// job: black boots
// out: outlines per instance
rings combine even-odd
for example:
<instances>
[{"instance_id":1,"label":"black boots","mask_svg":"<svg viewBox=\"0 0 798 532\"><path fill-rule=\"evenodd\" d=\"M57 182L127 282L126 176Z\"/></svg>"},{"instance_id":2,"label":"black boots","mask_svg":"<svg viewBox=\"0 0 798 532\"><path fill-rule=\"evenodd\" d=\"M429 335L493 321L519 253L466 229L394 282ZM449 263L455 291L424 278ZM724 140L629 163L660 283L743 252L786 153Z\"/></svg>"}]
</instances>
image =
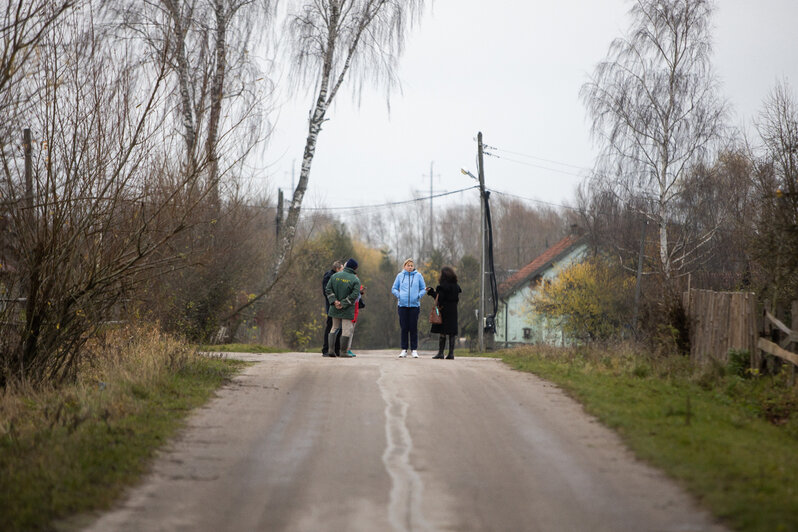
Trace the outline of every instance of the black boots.
<instances>
[{"instance_id":1,"label":"black boots","mask_svg":"<svg viewBox=\"0 0 798 532\"><path fill-rule=\"evenodd\" d=\"M439 348L438 353L434 356L431 358L436 359L443 359L444 355L443 354L446 342L446 336L442 334L441 334L439 338Z\"/></svg>"},{"instance_id":2,"label":"black boots","mask_svg":"<svg viewBox=\"0 0 798 532\"><path fill-rule=\"evenodd\" d=\"M448 354L445 358L451 360L455 358L454 357L453 350L454 352L455 339L456 335L449 335L449 347ZM441 356L442 354L443 349L441 347ZM443 341L442 340L441 345L443 345Z\"/></svg>"},{"instance_id":3,"label":"black boots","mask_svg":"<svg viewBox=\"0 0 798 532\"><path fill-rule=\"evenodd\" d=\"M446 335L441 334L439 340L439 349L437 354L431 358L436 359L443 359L444 357L443 353L446 345ZM450 360L454 359L454 351L455 341L456 335L449 335L449 347L448 354L445 358Z\"/></svg>"},{"instance_id":4,"label":"black boots","mask_svg":"<svg viewBox=\"0 0 798 532\"><path fill-rule=\"evenodd\" d=\"M328 343L328 347L331 351L324 356L334 357L339 356L337 352L334 349L336 345L336 341L338 337L338 331L337 330L329 332Z\"/></svg>"}]
</instances>

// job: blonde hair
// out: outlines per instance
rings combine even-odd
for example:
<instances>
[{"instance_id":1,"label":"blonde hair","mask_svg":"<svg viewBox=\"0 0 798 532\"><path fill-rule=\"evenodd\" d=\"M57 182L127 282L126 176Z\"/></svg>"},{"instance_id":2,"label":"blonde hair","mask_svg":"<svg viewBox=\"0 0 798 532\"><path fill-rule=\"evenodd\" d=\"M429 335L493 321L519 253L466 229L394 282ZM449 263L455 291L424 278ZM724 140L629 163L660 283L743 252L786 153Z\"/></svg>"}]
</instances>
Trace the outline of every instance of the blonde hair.
<instances>
[{"instance_id":1,"label":"blonde hair","mask_svg":"<svg viewBox=\"0 0 798 532\"><path fill-rule=\"evenodd\" d=\"M414 261L415 260L411 258L407 258L404 262L403 265L403 269L409 263L413 263L413 265L415 264Z\"/></svg>"}]
</instances>

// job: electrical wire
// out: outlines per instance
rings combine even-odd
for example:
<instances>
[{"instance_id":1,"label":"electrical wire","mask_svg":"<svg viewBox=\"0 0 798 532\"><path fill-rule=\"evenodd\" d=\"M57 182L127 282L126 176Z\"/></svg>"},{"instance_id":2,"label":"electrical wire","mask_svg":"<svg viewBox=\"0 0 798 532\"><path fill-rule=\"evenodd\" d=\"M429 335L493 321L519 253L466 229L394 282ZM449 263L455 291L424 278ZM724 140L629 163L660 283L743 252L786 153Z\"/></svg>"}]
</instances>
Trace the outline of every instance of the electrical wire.
<instances>
[{"instance_id":1,"label":"electrical wire","mask_svg":"<svg viewBox=\"0 0 798 532\"><path fill-rule=\"evenodd\" d=\"M485 152L484 154L492 157L522 165L546 170L572 176L579 177L583 177L585 175L565 170L562 170L541 165L517 160Z\"/></svg>"},{"instance_id":2,"label":"electrical wire","mask_svg":"<svg viewBox=\"0 0 798 532\"><path fill-rule=\"evenodd\" d=\"M574 168L578 170L587 171L591 171L590 168L574 165L567 163L560 162L555 160L543 158L519 152L504 149L500 148L492 148L492 149L510 154L528 158L559 165Z\"/></svg>"},{"instance_id":3,"label":"electrical wire","mask_svg":"<svg viewBox=\"0 0 798 532\"><path fill-rule=\"evenodd\" d=\"M440 193L430 196L425 196L408 200L389 202L379 204L363 205L340 207L309 207L303 208L303 210L312 211L319 211L323 212L330 211L343 211L387 208L402 205L425 201L429 201L431 199L443 197L460 193L477 188L479 187L475 185L473 186L453 191Z\"/></svg>"},{"instance_id":4,"label":"electrical wire","mask_svg":"<svg viewBox=\"0 0 798 532\"><path fill-rule=\"evenodd\" d=\"M491 188L492 189L487 189L493 193L518 199L524 201L534 202L560 208L572 210L578 212L582 212L582 210L577 208L566 205L555 203L537 199L525 197Z\"/></svg>"}]
</instances>

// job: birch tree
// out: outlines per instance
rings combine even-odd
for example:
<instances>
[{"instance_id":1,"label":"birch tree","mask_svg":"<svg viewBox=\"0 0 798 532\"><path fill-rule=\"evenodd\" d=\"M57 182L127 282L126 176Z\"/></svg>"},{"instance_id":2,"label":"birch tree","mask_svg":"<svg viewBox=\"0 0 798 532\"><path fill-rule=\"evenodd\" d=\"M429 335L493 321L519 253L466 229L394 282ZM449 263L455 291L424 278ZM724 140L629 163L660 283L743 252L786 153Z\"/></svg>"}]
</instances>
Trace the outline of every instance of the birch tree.
<instances>
[{"instance_id":1,"label":"birch tree","mask_svg":"<svg viewBox=\"0 0 798 532\"><path fill-rule=\"evenodd\" d=\"M271 53L267 43L277 0L114 0L108 3L108 18L121 25L117 33L121 42L128 41L148 51L152 58L167 57L168 74L164 84L169 90L169 112L164 143L172 151L175 170L188 178L198 194L207 194L204 208L195 212L201 224L184 234L180 243L192 262L191 271L182 271L170 277L169 298L153 298L154 302L169 300L172 307L162 312L175 318L162 323L181 324L180 332L202 342L218 330L221 315L229 312L238 292L242 290L241 274L249 269L251 264L229 260L241 248L251 248L248 239L252 236L235 230L265 213L245 207L241 182L247 178L249 156L267 139L270 132L269 105L273 86L264 55ZM257 260L262 250L274 248L272 241L260 239L258 248L250 254L251 263L258 263L258 286L264 260Z\"/></svg>"},{"instance_id":2,"label":"birch tree","mask_svg":"<svg viewBox=\"0 0 798 532\"><path fill-rule=\"evenodd\" d=\"M346 79L351 76L356 84L370 81L385 82L389 87L395 80L394 68L402 50L407 29L423 4L423 0L315 0L301 3L299 10L290 16L287 22L287 30L292 40L292 68L296 82L308 82L313 83L315 98L309 113L308 130L298 183L294 191L267 284L267 289L279 277L292 247L304 195L306 191L318 139L329 109Z\"/></svg>"},{"instance_id":3,"label":"birch tree","mask_svg":"<svg viewBox=\"0 0 798 532\"><path fill-rule=\"evenodd\" d=\"M630 11L632 22L628 35L612 42L606 59L598 64L592 77L582 88L581 95L592 121L592 134L602 149L596 168L596 186L611 189L622 202L648 205L645 214L657 229L659 266L667 280L683 268L712 236L714 227L699 235L678 232L679 216L674 207L684 191L683 183L693 167L707 156L722 135L725 104L718 98L716 78L711 69L710 59L711 45L710 23L713 6L712 0L636 0Z\"/></svg>"},{"instance_id":4,"label":"birch tree","mask_svg":"<svg viewBox=\"0 0 798 532\"><path fill-rule=\"evenodd\" d=\"M268 30L276 0L124 0L112 5L111 12L136 38L146 43L156 56L165 54L169 63L179 131L184 143L182 159L184 172L202 178L209 191L211 203L218 207L220 199L220 181L229 168L241 162L256 145L265 138L268 121L264 119L266 100L271 91L268 75L260 70L253 58L252 50L261 43Z\"/></svg>"}]
</instances>

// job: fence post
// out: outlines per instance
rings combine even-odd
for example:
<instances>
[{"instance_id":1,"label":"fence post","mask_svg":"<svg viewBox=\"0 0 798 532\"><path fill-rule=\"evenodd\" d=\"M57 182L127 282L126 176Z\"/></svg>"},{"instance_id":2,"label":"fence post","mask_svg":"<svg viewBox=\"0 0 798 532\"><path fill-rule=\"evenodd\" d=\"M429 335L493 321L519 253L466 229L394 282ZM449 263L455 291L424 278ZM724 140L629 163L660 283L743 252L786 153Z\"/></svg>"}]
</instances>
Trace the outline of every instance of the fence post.
<instances>
[{"instance_id":1,"label":"fence post","mask_svg":"<svg viewBox=\"0 0 798 532\"><path fill-rule=\"evenodd\" d=\"M772 331L772 325L766 317L766 312L771 312L772 309L771 304L769 299L765 299L763 306L763 310L760 316L760 336L771 339ZM759 349L757 349L757 364L755 369L760 369L764 361L764 353Z\"/></svg>"}]
</instances>

